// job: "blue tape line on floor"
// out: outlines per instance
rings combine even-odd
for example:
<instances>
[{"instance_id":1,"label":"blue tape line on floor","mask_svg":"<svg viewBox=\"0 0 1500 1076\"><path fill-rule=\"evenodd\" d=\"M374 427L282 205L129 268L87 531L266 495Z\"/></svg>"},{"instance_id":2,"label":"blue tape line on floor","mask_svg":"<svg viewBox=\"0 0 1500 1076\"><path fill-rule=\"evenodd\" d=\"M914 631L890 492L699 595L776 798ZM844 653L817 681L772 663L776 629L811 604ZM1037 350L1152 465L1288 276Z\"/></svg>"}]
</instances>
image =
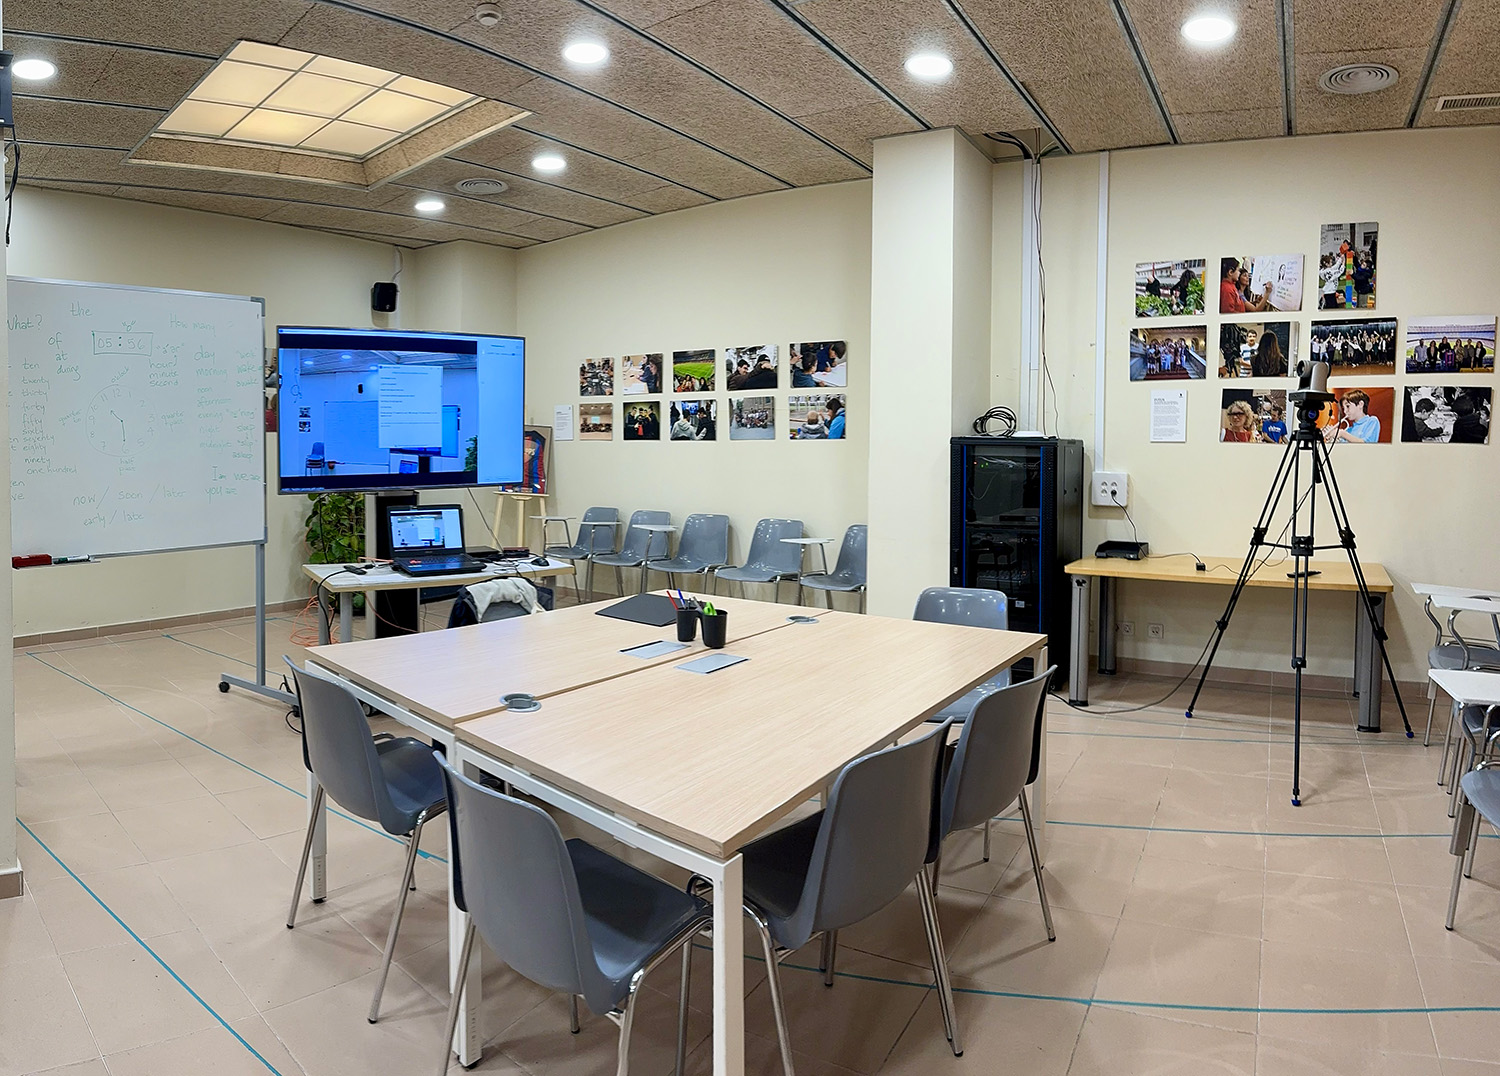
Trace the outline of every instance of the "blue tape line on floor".
<instances>
[{"instance_id":1,"label":"blue tape line on floor","mask_svg":"<svg viewBox=\"0 0 1500 1076\"><path fill-rule=\"evenodd\" d=\"M17 818L17 823L98 905L210 1015L274 1076L283 1076L278 1070L242 1036L210 1005L106 903L43 841L24 822Z\"/></svg>"},{"instance_id":2,"label":"blue tape line on floor","mask_svg":"<svg viewBox=\"0 0 1500 1076\"><path fill-rule=\"evenodd\" d=\"M82 678L50 663L34 652L26 654L46 667L98 693L115 703L179 735L218 756L305 800L306 793L286 784L129 703L124 701ZM405 845L405 841L335 808L329 807L329 813L394 842ZM419 849L418 854L423 858L446 864L446 858Z\"/></svg>"},{"instance_id":3,"label":"blue tape line on floor","mask_svg":"<svg viewBox=\"0 0 1500 1076\"><path fill-rule=\"evenodd\" d=\"M1420 833L1319 832L1262 831L1176 827L1088 822L1047 819L1045 824L1071 827L1109 829L1147 832L1294 838L1354 838L1371 839L1394 838L1449 839L1452 832ZM996 816L995 821L1020 824L1022 820L1016 815ZM1480 834L1484 839L1500 839L1500 834Z\"/></svg>"},{"instance_id":4,"label":"blue tape line on floor","mask_svg":"<svg viewBox=\"0 0 1500 1076\"><path fill-rule=\"evenodd\" d=\"M162 637L185 646L244 665L248 667L254 668L254 663L191 642L173 635L164 633Z\"/></svg>"}]
</instances>

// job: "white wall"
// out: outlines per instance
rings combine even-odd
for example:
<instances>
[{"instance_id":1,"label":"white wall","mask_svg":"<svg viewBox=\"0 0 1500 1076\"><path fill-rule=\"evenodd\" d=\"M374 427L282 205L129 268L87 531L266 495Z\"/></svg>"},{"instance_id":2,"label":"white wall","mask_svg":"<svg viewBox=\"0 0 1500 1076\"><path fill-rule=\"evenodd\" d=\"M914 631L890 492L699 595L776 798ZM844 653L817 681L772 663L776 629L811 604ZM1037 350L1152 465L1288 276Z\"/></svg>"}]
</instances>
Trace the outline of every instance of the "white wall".
<instances>
[{"instance_id":1,"label":"white wall","mask_svg":"<svg viewBox=\"0 0 1500 1076\"><path fill-rule=\"evenodd\" d=\"M7 647L0 656L0 898L19 895L20 870L17 852L17 828L15 824L15 726L13 652ZM0 413L0 473L9 474L10 464L9 409ZM0 550L8 561L11 553L10 501L6 497L0 507ZM6 587L0 595L0 632L11 633L14 622L12 588ZM8 389L9 375L7 339L0 339L0 388ZM0 325L9 313L6 297L0 294ZM0 243L0 276L5 272L8 252Z\"/></svg>"}]
</instances>

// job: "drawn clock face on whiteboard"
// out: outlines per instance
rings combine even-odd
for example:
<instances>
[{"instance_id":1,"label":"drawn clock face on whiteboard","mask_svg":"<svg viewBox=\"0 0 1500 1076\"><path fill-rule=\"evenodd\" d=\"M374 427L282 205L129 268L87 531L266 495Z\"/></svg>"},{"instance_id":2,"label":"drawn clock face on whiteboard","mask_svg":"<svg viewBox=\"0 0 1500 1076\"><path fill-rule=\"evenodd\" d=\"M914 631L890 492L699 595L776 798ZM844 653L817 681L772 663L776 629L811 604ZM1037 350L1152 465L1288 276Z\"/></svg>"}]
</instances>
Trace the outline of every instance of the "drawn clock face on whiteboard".
<instances>
[{"instance_id":1,"label":"drawn clock face on whiteboard","mask_svg":"<svg viewBox=\"0 0 1500 1076\"><path fill-rule=\"evenodd\" d=\"M128 387L121 385L112 385L98 393L90 403L85 418L85 432L90 444L101 453L117 457L128 457L136 454L148 444L154 435L154 422L146 401L137 399Z\"/></svg>"}]
</instances>

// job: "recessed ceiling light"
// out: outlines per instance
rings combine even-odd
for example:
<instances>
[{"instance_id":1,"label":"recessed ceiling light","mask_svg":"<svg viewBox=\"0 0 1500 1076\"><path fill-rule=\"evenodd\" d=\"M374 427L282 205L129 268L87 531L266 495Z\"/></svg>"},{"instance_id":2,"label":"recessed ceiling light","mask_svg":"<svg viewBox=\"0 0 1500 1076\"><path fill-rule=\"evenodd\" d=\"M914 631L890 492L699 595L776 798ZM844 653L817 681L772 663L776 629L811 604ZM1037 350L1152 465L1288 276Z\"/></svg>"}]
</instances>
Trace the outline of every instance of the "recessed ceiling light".
<instances>
[{"instance_id":1,"label":"recessed ceiling light","mask_svg":"<svg viewBox=\"0 0 1500 1076\"><path fill-rule=\"evenodd\" d=\"M953 63L948 57L937 53L919 53L906 58L904 66L908 73L918 78L931 81L941 80L949 76L953 69Z\"/></svg>"},{"instance_id":2,"label":"recessed ceiling light","mask_svg":"<svg viewBox=\"0 0 1500 1076\"><path fill-rule=\"evenodd\" d=\"M52 77L56 72L57 68L53 63L47 60L36 58L28 58L15 61L12 67L13 74L19 78L29 80L40 80Z\"/></svg>"},{"instance_id":3,"label":"recessed ceiling light","mask_svg":"<svg viewBox=\"0 0 1500 1076\"><path fill-rule=\"evenodd\" d=\"M563 55L565 59L572 63L583 65L593 65L603 62L609 55L609 50L602 44L595 42L582 41L570 44L563 49Z\"/></svg>"},{"instance_id":4,"label":"recessed ceiling light","mask_svg":"<svg viewBox=\"0 0 1500 1076\"><path fill-rule=\"evenodd\" d=\"M566 167L566 163L562 157L555 153L544 153L534 158L532 162L533 167L539 171L552 173L561 171Z\"/></svg>"},{"instance_id":5,"label":"recessed ceiling light","mask_svg":"<svg viewBox=\"0 0 1500 1076\"><path fill-rule=\"evenodd\" d=\"M420 199L414 204L414 208L419 212L428 213L434 213L439 212L445 208L445 204L442 200L435 198L428 197Z\"/></svg>"},{"instance_id":6,"label":"recessed ceiling light","mask_svg":"<svg viewBox=\"0 0 1500 1076\"><path fill-rule=\"evenodd\" d=\"M1236 24L1228 18L1220 15L1205 14L1193 17L1184 23L1181 30L1183 37L1196 44L1210 45L1223 43L1233 37L1236 31Z\"/></svg>"}]
</instances>

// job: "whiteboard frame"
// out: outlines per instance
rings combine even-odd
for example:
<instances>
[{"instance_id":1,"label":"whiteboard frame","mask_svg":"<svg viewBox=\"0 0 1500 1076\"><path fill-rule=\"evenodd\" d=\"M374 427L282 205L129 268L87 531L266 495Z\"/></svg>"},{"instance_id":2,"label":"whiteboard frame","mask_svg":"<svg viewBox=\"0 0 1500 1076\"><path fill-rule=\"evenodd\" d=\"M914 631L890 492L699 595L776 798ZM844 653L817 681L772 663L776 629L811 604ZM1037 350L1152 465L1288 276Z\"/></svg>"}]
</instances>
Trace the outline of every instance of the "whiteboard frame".
<instances>
[{"instance_id":1,"label":"whiteboard frame","mask_svg":"<svg viewBox=\"0 0 1500 1076\"><path fill-rule=\"evenodd\" d=\"M260 537L228 542L109 553L88 554L90 561L101 561L112 558L226 548L248 545L265 545L269 539L269 524L265 493L267 454L264 424L264 369L266 309L266 300L261 297L101 282L76 281L64 279L6 276L7 285L12 282L108 289L244 301L257 304L260 309L260 347L262 355L262 405L260 411L262 462L262 532Z\"/></svg>"}]
</instances>

